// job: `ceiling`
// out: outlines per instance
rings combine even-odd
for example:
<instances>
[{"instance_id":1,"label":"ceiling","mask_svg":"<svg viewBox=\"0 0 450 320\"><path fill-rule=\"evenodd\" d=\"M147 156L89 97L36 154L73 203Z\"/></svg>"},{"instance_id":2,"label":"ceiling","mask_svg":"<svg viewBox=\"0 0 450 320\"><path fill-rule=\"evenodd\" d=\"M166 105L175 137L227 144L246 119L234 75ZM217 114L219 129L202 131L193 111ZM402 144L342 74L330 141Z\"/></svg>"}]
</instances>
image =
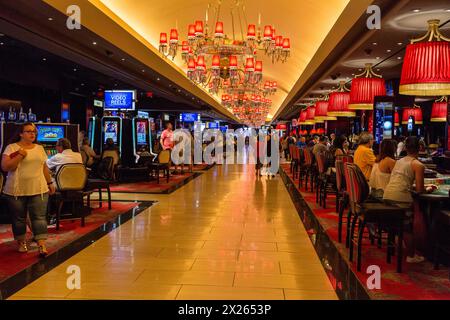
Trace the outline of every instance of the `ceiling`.
<instances>
[{"instance_id":1,"label":"ceiling","mask_svg":"<svg viewBox=\"0 0 450 320\"><path fill-rule=\"evenodd\" d=\"M276 28L277 33L290 38L292 47L291 56L286 63L273 63L260 52L258 57L263 57L264 75L267 80L276 80L279 88L277 94L272 98L273 104L270 114L275 114L307 65L310 61L350 0L329 0L325 1L309 0L296 1L288 0L269 1L251 0L243 1L239 1L245 6L246 18L241 17L244 38L246 34L246 25L252 23L257 24L259 12L261 16L261 26L271 24ZM215 20L217 1L199 0L186 1L182 0L161 1L131 0L124 1L110 0L100 0L102 4L126 23L156 48L158 47L160 32L169 32L171 28L178 26L180 38L186 40L187 32L187 26L197 20L204 20L209 3L213 4L209 11L210 22ZM219 20L224 22L225 34L232 36L231 8L235 4L236 0L223 0L221 7ZM238 17L235 17L236 40L241 40L241 30ZM174 64L186 71L185 65L179 57ZM94 4L98 1L90 1Z\"/></svg>"},{"instance_id":2,"label":"ceiling","mask_svg":"<svg viewBox=\"0 0 450 320\"><path fill-rule=\"evenodd\" d=\"M348 44L344 51L337 57L331 57L322 64L328 66L323 71L317 73L315 78L308 86L304 86L297 94L290 104L277 119L288 120L298 117L300 106L313 101L332 90L337 88L340 80L346 81L349 89L354 75L362 72L366 63L373 63L375 73L381 74L385 80L398 80L400 76L405 49L410 39L419 37L426 34L427 28L427 20L434 19L441 19L441 32L450 38L450 2L443 0L414 0L408 1L400 0L393 6L383 10L383 16L380 30L369 30L361 25L361 32L352 38L344 39ZM415 101L424 101L424 97L419 97ZM428 101L436 97L429 97ZM359 28L355 24L355 29Z\"/></svg>"}]
</instances>

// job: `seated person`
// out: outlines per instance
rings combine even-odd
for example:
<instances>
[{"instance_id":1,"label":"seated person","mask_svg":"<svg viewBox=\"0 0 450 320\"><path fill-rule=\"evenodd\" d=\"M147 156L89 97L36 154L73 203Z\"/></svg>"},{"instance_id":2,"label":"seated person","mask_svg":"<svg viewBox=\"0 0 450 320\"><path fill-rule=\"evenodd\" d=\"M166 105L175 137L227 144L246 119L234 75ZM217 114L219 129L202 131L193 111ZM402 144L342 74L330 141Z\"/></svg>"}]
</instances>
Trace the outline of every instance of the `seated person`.
<instances>
[{"instance_id":1,"label":"seated person","mask_svg":"<svg viewBox=\"0 0 450 320\"><path fill-rule=\"evenodd\" d=\"M82 142L82 146L81 146L80 150L85 152L85 153L88 158L86 164L87 167L92 167L95 162L95 160L97 160L100 158L90 146L89 144L89 140L88 138L84 138Z\"/></svg>"},{"instance_id":2,"label":"seated person","mask_svg":"<svg viewBox=\"0 0 450 320\"><path fill-rule=\"evenodd\" d=\"M327 140L326 136L320 136L318 143L315 144L312 151L314 155L318 154L320 152L325 152L328 150L327 147Z\"/></svg>"},{"instance_id":3,"label":"seated person","mask_svg":"<svg viewBox=\"0 0 450 320\"><path fill-rule=\"evenodd\" d=\"M383 197L384 191L390 179L392 171L396 163L395 159L396 149L396 145L394 141L390 139L384 139L380 145L380 152L378 157L372 169L371 176L370 175L369 185L371 188L371 194L373 198L382 199Z\"/></svg>"},{"instance_id":4,"label":"seated person","mask_svg":"<svg viewBox=\"0 0 450 320\"><path fill-rule=\"evenodd\" d=\"M59 154L57 154L47 160L47 165L50 170L56 173L60 167L64 164L73 163L78 163L82 164L82 159L81 154L77 152L73 152L71 148L71 142L66 138L62 138L57 141L56 148Z\"/></svg>"},{"instance_id":5,"label":"seated person","mask_svg":"<svg viewBox=\"0 0 450 320\"><path fill-rule=\"evenodd\" d=\"M367 132L362 132L359 138L358 143L358 147L354 155L354 162L361 170L368 181L370 179L372 168L375 162L376 158L372 149L373 144L374 140L373 135Z\"/></svg>"},{"instance_id":6,"label":"seated person","mask_svg":"<svg viewBox=\"0 0 450 320\"><path fill-rule=\"evenodd\" d=\"M417 240L414 234L414 216L412 208L413 200L411 192L415 182L415 191L419 193L424 192L424 178L425 166L418 160L419 148L419 139L416 137L407 137L405 145L407 156L397 161L392 171L390 179L385 189L383 199L388 203L407 209L407 227L405 231L405 242L407 250L407 257L406 261L409 263L416 263L424 261L424 257L416 253L416 244Z\"/></svg>"},{"instance_id":7,"label":"seated person","mask_svg":"<svg viewBox=\"0 0 450 320\"><path fill-rule=\"evenodd\" d=\"M297 147L302 148L306 146L307 145L306 142L306 138L302 136L298 141L297 143Z\"/></svg>"}]
</instances>

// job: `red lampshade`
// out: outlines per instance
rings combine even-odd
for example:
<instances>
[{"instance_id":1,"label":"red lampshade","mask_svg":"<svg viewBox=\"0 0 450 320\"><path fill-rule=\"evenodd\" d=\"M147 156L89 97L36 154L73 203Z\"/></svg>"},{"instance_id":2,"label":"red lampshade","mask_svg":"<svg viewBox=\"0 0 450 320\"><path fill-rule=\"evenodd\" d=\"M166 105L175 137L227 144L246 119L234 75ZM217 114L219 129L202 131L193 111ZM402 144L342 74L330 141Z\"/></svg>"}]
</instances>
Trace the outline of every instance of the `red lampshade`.
<instances>
[{"instance_id":1,"label":"red lampshade","mask_svg":"<svg viewBox=\"0 0 450 320\"><path fill-rule=\"evenodd\" d=\"M203 33L203 21L196 21L195 24L195 35L202 35Z\"/></svg>"},{"instance_id":2,"label":"red lampshade","mask_svg":"<svg viewBox=\"0 0 450 320\"><path fill-rule=\"evenodd\" d=\"M182 52L183 54L187 54L189 51L189 46L187 41L183 41L182 44Z\"/></svg>"},{"instance_id":3,"label":"red lampshade","mask_svg":"<svg viewBox=\"0 0 450 320\"><path fill-rule=\"evenodd\" d=\"M170 42L174 42L174 43L178 42L178 31L175 29L171 29L170 36Z\"/></svg>"},{"instance_id":4,"label":"red lampshade","mask_svg":"<svg viewBox=\"0 0 450 320\"><path fill-rule=\"evenodd\" d=\"M298 120L298 124L303 124L306 120L307 115L307 111L305 110L301 110L300 113Z\"/></svg>"},{"instance_id":5,"label":"red lampshade","mask_svg":"<svg viewBox=\"0 0 450 320\"><path fill-rule=\"evenodd\" d=\"M288 38L284 38L282 44L283 49L285 50L289 50L291 46L290 43L290 39Z\"/></svg>"},{"instance_id":6,"label":"red lampshade","mask_svg":"<svg viewBox=\"0 0 450 320\"><path fill-rule=\"evenodd\" d=\"M196 63L194 59L192 57L190 60L189 58L188 65L188 71L193 71L191 72L195 71L196 65Z\"/></svg>"},{"instance_id":7,"label":"red lampshade","mask_svg":"<svg viewBox=\"0 0 450 320\"><path fill-rule=\"evenodd\" d=\"M400 125L399 114L397 111L394 113L394 126L398 126Z\"/></svg>"},{"instance_id":8,"label":"red lampshade","mask_svg":"<svg viewBox=\"0 0 450 320\"><path fill-rule=\"evenodd\" d=\"M423 120L422 111L420 107L415 107L411 108L406 108L403 110L402 119L402 124L407 125L410 117L413 117L416 125L417 124L419 125L423 124Z\"/></svg>"},{"instance_id":9,"label":"red lampshade","mask_svg":"<svg viewBox=\"0 0 450 320\"><path fill-rule=\"evenodd\" d=\"M283 37L281 36L276 36L275 41L275 43L276 47L281 48L283 45Z\"/></svg>"},{"instance_id":10,"label":"red lampshade","mask_svg":"<svg viewBox=\"0 0 450 320\"><path fill-rule=\"evenodd\" d=\"M251 40L256 38L256 26L253 24L251 24L248 26L247 39Z\"/></svg>"},{"instance_id":11,"label":"red lampshade","mask_svg":"<svg viewBox=\"0 0 450 320\"><path fill-rule=\"evenodd\" d=\"M317 133L316 129L312 129L310 132L311 135L317 134Z\"/></svg>"},{"instance_id":12,"label":"red lampshade","mask_svg":"<svg viewBox=\"0 0 450 320\"><path fill-rule=\"evenodd\" d=\"M223 22L218 22L216 23L215 32L215 36L218 37L223 37L224 35Z\"/></svg>"},{"instance_id":13,"label":"red lampshade","mask_svg":"<svg viewBox=\"0 0 450 320\"><path fill-rule=\"evenodd\" d=\"M198 56L196 65L196 69L198 70L205 71L206 69L205 57L203 55L199 55L201 56Z\"/></svg>"},{"instance_id":14,"label":"red lampshade","mask_svg":"<svg viewBox=\"0 0 450 320\"><path fill-rule=\"evenodd\" d=\"M218 55L214 55L212 59L212 63L211 65L213 69L219 69L220 67L220 56Z\"/></svg>"},{"instance_id":15,"label":"red lampshade","mask_svg":"<svg viewBox=\"0 0 450 320\"><path fill-rule=\"evenodd\" d=\"M188 27L188 39L191 39L195 37L195 25L190 24Z\"/></svg>"},{"instance_id":16,"label":"red lampshade","mask_svg":"<svg viewBox=\"0 0 450 320\"><path fill-rule=\"evenodd\" d=\"M274 28L272 28L272 41L275 41L276 35L276 29Z\"/></svg>"},{"instance_id":17,"label":"red lampshade","mask_svg":"<svg viewBox=\"0 0 450 320\"><path fill-rule=\"evenodd\" d=\"M161 33L160 36L160 45L168 44L167 43L167 33Z\"/></svg>"},{"instance_id":18,"label":"red lampshade","mask_svg":"<svg viewBox=\"0 0 450 320\"><path fill-rule=\"evenodd\" d=\"M441 99L442 101L439 100L434 102L432 107L431 118L430 122L446 122L447 120L447 114L448 103L446 99Z\"/></svg>"},{"instance_id":19,"label":"red lampshade","mask_svg":"<svg viewBox=\"0 0 450 320\"><path fill-rule=\"evenodd\" d=\"M264 36L265 40L272 40L272 33L273 35L272 27L270 25L266 25L264 28Z\"/></svg>"},{"instance_id":20,"label":"red lampshade","mask_svg":"<svg viewBox=\"0 0 450 320\"><path fill-rule=\"evenodd\" d=\"M351 110L373 110L373 105L375 96L386 96L385 80L379 77L373 73L371 64L366 65L366 69L365 73L361 75L356 77L352 80L352 84L350 94L350 99L348 107Z\"/></svg>"},{"instance_id":21,"label":"red lampshade","mask_svg":"<svg viewBox=\"0 0 450 320\"><path fill-rule=\"evenodd\" d=\"M337 120L337 118L332 116L329 116L328 113L328 108L329 102L325 100L320 100L316 102L315 107L316 108L315 113L315 121L319 123L328 120Z\"/></svg>"},{"instance_id":22,"label":"red lampshade","mask_svg":"<svg viewBox=\"0 0 450 320\"><path fill-rule=\"evenodd\" d=\"M412 43L407 46L403 64L399 92L400 94L425 96L450 95L450 41L441 35L438 29L439 25L439 20L428 20L429 28L429 32L426 36L427 42L417 42L423 39L411 40Z\"/></svg>"},{"instance_id":23,"label":"red lampshade","mask_svg":"<svg viewBox=\"0 0 450 320\"><path fill-rule=\"evenodd\" d=\"M245 70L248 72L254 72L255 68L254 62L254 58L248 58L246 59L246 63Z\"/></svg>"},{"instance_id":24,"label":"red lampshade","mask_svg":"<svg viewBox=\"0 0 450 320\"><path fill-rule=\"evenodd\" d=\"M271 83L271 87L276 89L277 87L277 83L278 82L274 81Z\"/></svg>"},{"instance_id":25,"label":"red lampshade","mask_svg":"<svg viewBox=\"0 0 450 320\"><path fill-rule=\"evenodd\" d=\"M230 56L229 59L229 68L232 69L237 69L238 64L237 57L238 56Z\"/></svg>"},{"instance_id":26,"label":"red lampshade","mask_svg":"<svg viewBox=\"0 0 450 320\"><path fill-rule=\"evenodd\" d=\"M330 116L341 117L355 117L356 113L348 109L348 104L350 100L350 93L346 92L345 83L344 81L340 81L340 91L331 92L329 98L328 110L327 114Z\"/></svg>"},{"instance_id":27,"label":"red lampshade","mask_svg":"<svg viewBox=\"0 0 450 320\"><path fill-rule=\"evenodd\" d=\"M307 113L305 122L303 123L306 125L314 125L316 123L315 118L315 107L313 106L311 106L306 109Z\"/></svg>"},{"instance_id":28,"label":"red lampshade","mask_svg":"<svg viewBox=\"0 0 450 320\"><path fill-rule=\"evenodd\" d=\"M262 73L263 69L263 65L262 61L256 61L255 66L255 72Z\"/></svg>"}]
</instances>

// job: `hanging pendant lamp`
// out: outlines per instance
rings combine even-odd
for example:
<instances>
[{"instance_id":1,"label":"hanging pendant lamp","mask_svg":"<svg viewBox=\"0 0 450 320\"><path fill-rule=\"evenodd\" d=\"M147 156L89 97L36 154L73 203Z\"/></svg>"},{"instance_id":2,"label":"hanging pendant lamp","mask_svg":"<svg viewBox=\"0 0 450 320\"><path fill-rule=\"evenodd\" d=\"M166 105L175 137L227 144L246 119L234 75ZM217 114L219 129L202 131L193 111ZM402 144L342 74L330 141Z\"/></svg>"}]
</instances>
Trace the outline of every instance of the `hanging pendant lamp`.
<instances>
[{"instance_id":1,"label":"hanging pendant lamp","mask_svg":"<svg viewBox=\"0 0 450 320\"><path fill-rule=\"evenodd\" d=\"M428 20L429 28L427 34L420 38L411 40L411 44L407 46L402 70L399 93L405 95L433 96L440 95L450 95L450 39L443 36L439 30L439 20Z\"/></svg>"},{"instance_id":2,"label":"hanging pendant lamp","mask_svg":"<svg viewBox=\"0 0 450 320\"><path fill-rule=\"evenodd\" d=\"M356 76L352 81L352 85L350 93L350 99L348 107L351 110L373 110L373 105L375 96L385 96L386 94L385 82L381 75L375 74L372 69L372 64L368 63L370 64L366 64L366 70L361 74Z\"/></svg>"},{"instance_id":3,"label":"hanging pendant lamp","mask_svg":"<svg viewBox=\"0 0 450 320\"><path fill-rule=\"evenodd\" d=\"M433 103L431 115L431 122L445 122L447 121L448 107L448 100L446 96L445 96L438 100L437 100Z\"/></svg>"},{"instance_id":4,"label":"hanging pendant lamp","mask_svg":"<svg viewBox=\"0 0 450 320\"><path fill-rule=\"evenodd\" d=\"M305 110L307 111L306 120L304 123L306 125L314 125L316 123L315 118L315 108L314 106L310 106Z\"/></svg>"},{"instance_id":5,"label":"hanging pendant lamp","mask_svg":"<svg viewBox=\"0 0 450 320\"><path fill-rule=\"evenodd\" d=\"M306 119L307 115L307 113L306 109L304 109L300 111L299 119L298 120L298 124L301 125L305 124Z\"/></svg>"},{"instance_id":6,"label":"hanging pendant lamp","mask_svg":"<svg viewBox=\"0 0 450 320\"><path fill-rule=\"evenodd\" d=\"M350 91L345 85L345 81L340 81L339 88L335 91L330 93L329 98L328 108L327 115L334 117L356 117L356 112L349 110L348 106L350 99Z\"/></svg>"},{"instance_id":7,"label":"hanging pendant lamp","mask_svg":"<svg viewBox=\"0 0 450 320\"><path fill-rule=\"evenodd\" d=\"M329 96L322 97L324 98L318 100L315 105L316 110L315 111L315 118L316 122L319 121L328 121L337 120L337 117L328 115L329 100Z\"/></svg>"},{"instance_id":8,"label":"hanging pendant lamp","mask_svg":"<svg viewBox=\"0 0 450 320\"><path fill-rule=\"evenodd\" d=\"M394 126L396 127L400 126L399 114L398 111L395 111L394 116Z\"/></svg>"},{"instance_id":9,"label":"hanging pendant lamp","mask_svg":"<svg viewBox=\"0 0 450 320\"><path fill-rule=\"evenodd\" d=\"M413 117L415 124L420 125L424 124L423 123L423 118L422 111L420 106L415 105L411 108L407 108L403 110L402 119L402 123L403 125L407 125L410 117Z\"/></svg>"}]
</instances>

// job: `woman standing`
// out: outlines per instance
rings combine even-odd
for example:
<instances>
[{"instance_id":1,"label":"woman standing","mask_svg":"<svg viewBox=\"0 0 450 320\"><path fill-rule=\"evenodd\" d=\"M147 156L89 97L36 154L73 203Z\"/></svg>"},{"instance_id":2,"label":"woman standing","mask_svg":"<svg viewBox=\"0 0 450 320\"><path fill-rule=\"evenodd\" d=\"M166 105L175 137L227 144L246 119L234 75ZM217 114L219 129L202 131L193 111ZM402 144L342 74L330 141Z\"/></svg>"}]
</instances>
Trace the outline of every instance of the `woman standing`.
<instances>
[{"instance_id":1,"label":"woman standing","mask_svg":"<svg viewBox=\"0 0 450 320\"><path fill-rule=\"evenodd\" d=\"M27 213L29 213L34 239L38 242L39 255L45 258L48 254L45 244L47 237L47 222L46 218L48 198L49 194L55 193L55 189L48 168L46 164L47 156L43 147L35 143L37 133L37 129L33 123L24 123L21 127L16 139L16 142L8 145L3 153L1 165L3 171L8 172L6 183L3 191L9 210L13 215L13 231L14 237L18 242L19 247L18 252L27 252L28 248L26 238L26 227Z\"/></svg>"}]
</instances>

